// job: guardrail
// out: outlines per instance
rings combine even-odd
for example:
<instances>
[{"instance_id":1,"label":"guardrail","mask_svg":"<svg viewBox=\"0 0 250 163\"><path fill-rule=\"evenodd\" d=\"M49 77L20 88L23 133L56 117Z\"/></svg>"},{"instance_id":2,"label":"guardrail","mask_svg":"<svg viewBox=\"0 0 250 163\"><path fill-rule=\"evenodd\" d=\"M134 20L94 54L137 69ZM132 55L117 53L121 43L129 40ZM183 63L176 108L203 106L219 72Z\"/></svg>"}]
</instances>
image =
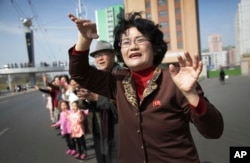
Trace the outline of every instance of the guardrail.
<instances>
[{"instance_id":1,"label":"guardrail","mask_svg":"<svg viewBox=\"0 0 250 163\"><path fill-rule=\"evenodd\" d=\"M13 92L11 91L6 91L8 90L4 91L0 91L0 96L4 96L9 95Z\"/></svg>"},{"instance_id":2,"label":"guardrail","mask_svg":"<svg viewBox=\"0 0 250 163\"><path fill-rule=\"evenodd\" d=\"M0 69L0 75L15 74L33 73L37 73L50 72L55 72L68 71L68 66L64 66L66 67L34 67L18 68L4 69Z\"/></svg>"}]
</instances>

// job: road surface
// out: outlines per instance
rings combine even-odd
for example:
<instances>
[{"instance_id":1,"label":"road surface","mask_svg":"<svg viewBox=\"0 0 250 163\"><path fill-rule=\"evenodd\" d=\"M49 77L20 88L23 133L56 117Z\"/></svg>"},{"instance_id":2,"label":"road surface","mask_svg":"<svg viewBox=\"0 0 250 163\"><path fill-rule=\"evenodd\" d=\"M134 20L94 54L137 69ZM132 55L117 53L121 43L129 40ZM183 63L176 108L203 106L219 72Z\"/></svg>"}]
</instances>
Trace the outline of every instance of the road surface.
<instances>
[{"instance_id":1,"label":"road surface","mask_svg":"<svg viewBox=\"0 0 250 163\"><path fill-rule=\"evenodd\" d=\"M0 163L75 163L80 161L72 157L65 155L66 147L64 139L57 135L58 131L50 127L49 112L45 107L46 101L42 96L41 92L36 91L28 93L22 93L14 96L4 97L0 97ZM203 138L191 124L192 134L200 156L201 162L206 163L229 163L229 146L250 146L250 127L249 123L250 107L250 76L241 76L239 77L230 77L226 81L226 85L220 85L218 79L206 79L200 82L208 98L222 113L224 120L225 127L223 135L220 139L213 140ZM91 135L87 135L87 141L88 151L90 160L83 161L87 163L96 163Z\"/></svg>"}]
</instances>

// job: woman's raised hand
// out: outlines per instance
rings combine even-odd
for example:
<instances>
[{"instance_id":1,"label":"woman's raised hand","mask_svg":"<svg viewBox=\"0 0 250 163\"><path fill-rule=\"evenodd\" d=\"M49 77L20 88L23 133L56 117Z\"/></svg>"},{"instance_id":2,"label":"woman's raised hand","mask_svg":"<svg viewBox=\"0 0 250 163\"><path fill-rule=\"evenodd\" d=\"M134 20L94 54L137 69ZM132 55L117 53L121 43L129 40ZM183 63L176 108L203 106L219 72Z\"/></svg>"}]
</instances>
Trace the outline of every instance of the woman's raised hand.
<instances>
[{"instance_id":1,"label":"woman's raised hand","mask_svg":"<svg viewBox=\"0 0 250 163\"><path fill-rule=\"evenodd\" d=\"M68 16L76 25L78 29L78 30L82 36L83 38L90 39L97 39L99 37L97 33L96 24L96 23L90 21L92 20L82 19L78 18L72 14L68 14Z\"/></svg>"},{"instance_id":2,"label":"woman's raised hand","mask_svg":"<svg viewBox=\"0 0 250 163\"><path fill-rule=\"evenodd\" d=\"M76 24L78 31L79 31L78 38L77 42L75 46L75 50L80 51L84 51L90 49L90 46L93 39L95 39L99 38L98 33L97 35L96 23L91 22L91 20L82 19L78 18L75 16L71 14L68 14L68 16L71 20L72 21Z\"/></svg>"},{"instance_id":3,"label":"woman's raised hand","mask_svg":"<svg viewBox=\"0 0 250 163\"><path fill-rule=\"evenodd\" d=\"M183 58L180 56L176 57L178 58L179 65L180 67L179 71L174 65L171 64L169 67L169 70L172 78L175 83L180 90L185 93L191 92L194 91L195 86L200 74L202 70L202 65L203 67L202 61L199 60L199 56L197 54L195 55L193 60L188 52L185 52L184 54L185 58Z\"/></svg>"}]
</instances>

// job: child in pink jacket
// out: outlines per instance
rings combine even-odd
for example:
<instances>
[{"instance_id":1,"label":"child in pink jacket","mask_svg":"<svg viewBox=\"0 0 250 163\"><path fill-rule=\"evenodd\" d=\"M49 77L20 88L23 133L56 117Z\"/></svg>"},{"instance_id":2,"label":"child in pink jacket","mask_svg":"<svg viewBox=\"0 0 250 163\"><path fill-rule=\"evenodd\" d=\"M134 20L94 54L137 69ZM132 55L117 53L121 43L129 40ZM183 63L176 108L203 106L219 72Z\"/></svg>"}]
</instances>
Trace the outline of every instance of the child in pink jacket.
<instances>
[{"instance_id":1,"label":"child in pink jacket","mask_svg":"<svg viewBox=\"0 0 250 163\"><path fill-rule=\"evenodd\" d=\"M75 156L77 159L81 159L82 160L87 158L87 151L85 139L85 130L83 125L83 121L84 121L86 117L80 109L78 103L78 101L73 101L71 104L71 110L69 118L70 116L71 128L71 137L75 140L77 147L77 152Z\"/></svg>"},{"instance_id":2,"label":"child in pink jacket","mask_svg":"<svg viewBox=\"0 0 250 163\"><path fill-rule=\"evenodd\" d=\"M71 137L71 123L69 119L70 114L69 105L67 101L62 101L64 100L60 101L58 107L59 105L60 115L60 119L54 124L50 126L52 127L56 127L60 126L61 130L61 136L62 134L65 138L65 139L68 149L66 152L67 155L75 155L76 153L76 145L74 141Z\"/></svg>"}]
</instances>

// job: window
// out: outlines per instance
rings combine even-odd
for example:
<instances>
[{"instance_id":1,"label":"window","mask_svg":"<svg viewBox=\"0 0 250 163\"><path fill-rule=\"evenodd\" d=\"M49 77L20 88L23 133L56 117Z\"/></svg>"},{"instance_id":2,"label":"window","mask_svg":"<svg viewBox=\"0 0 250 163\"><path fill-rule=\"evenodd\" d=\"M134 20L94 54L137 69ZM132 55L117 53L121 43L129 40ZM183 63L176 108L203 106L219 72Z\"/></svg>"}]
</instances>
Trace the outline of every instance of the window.
<instances>
[{"instance_id":1,"label":"window","mask_svg":"<svg viewBox=\"0 0 250 163\"><path fill-rule=\"evenodd\" d=\"M160 11L159 13L159 17L163 17L167 16L167 11Z\"/></svg>"},{"instance_id":2,"label":"window","mask_svg":"<svg viewBox=\"0 0 250 163\"><path fill-rule=\"evenodd\" d=\"M151 14L147 13L149 14L146 14L146 18L151 20Z\"/></svg>"},{"instance_id":3,"label":"window","mask_svg":"<svg viewBox=\"0 0 250 163\"><path fill-rule=\"evenodd\" d=\"M176 8L175 11L176 14L180 14L180 8Z\"/></svg>"},{"instance_id":4,"label":"window","mask_svg":"<svg viewBox=\"0 0 250 163\"><path fill-rule=\"evenodd\" d=\"M179 26L177 25L181 25L181 20L179 19L176 20L176 25Z\"/></svg>"},{"instance_id":5,"label":"window","mask_svg":"<svg viewBox=\"0 0 250 163\"><path fill-rule=\"evenodd\" d=\"M169 41L167 45L168 45L168 50L171 50L171 43Z\"/></svg>"},{"instance_id":6,"label":"window","mask_svg":"<svg viewBox=\"0 0 250 163\"><path fill-rule=\"evenodd\" d=\"M145 6L146 8L150 8L150 2L146 2Z\"/></svg>"},{"instance_id":7,"label":"window","mask_svg":"<svg viewBox=\"0 0 250 163\"><path fill-rule=\"evenodd\" d=\"M169 39L169 34L168 33L164 33L164 40Z\"/></svg>"},{"instance_id":8,"label":"window","mask_svg":"<svg viewBox=\"0 0 250 163\"><path fill-rule=\"evenodd\" d=\"M161 22L160 25L161 28L165 28L168 27L168 23L166 22Z\"/></svg>"},{"instance_id":9,"label":"window","mask_svg":"<svg viewBox=\"0 0 250 163\"><path fill-rule=\"evenodd\" d=\"M177 31L177 35L178 39L180 37L182 37L182 31Z\"/></svg>"},{"instance_id":10,"label":"window","mask_svg":"<svg viewBox=\"0 0 250 163\"><path fill-rule=\"evenodd\" d=\"M178 42L178 46L177 44L178 48L179 49L183 49L183 43L182 42Z\"/></svg>"},{"instance_id":11,"label":"window","mask_svg":"<svg viewBox=\"0 0 250 163\"><path fill-rule=\"evenodd\" d=\"M166 5L167 1L168 0L158 0L158 6L162 6Z\"/></svg>"}]
</instances>

